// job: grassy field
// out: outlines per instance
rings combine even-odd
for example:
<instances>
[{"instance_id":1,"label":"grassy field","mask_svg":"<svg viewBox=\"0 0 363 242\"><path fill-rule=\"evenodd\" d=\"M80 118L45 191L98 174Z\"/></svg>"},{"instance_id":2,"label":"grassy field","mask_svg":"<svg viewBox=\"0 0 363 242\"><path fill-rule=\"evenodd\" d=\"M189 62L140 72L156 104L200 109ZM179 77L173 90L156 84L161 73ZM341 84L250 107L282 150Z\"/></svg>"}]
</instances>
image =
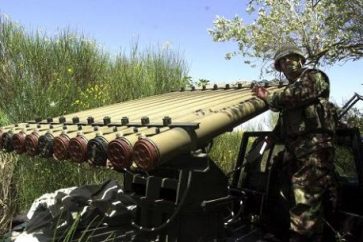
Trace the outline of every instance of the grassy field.
<instances>
[{"instance_id":1,"label":"grassy field","mask_svg":"<svg viewBox=\"0 0 363 242\"><path fill-rule=\"evenodd\" d=\"M80 34L75 34L65 30L54 36L48 36L39 32L28 33L20 26L0 16L0 97L0 108L3 117L11 122L25 121L37 117L52 117L85 109L169 91L175 89L179 89L187 84L188 67L182 56L176 51L159 47L140 50L137 43L131 45L128 52L124 51L112 55L103 50L96 42Z\"/></svg>"}]
</instances>

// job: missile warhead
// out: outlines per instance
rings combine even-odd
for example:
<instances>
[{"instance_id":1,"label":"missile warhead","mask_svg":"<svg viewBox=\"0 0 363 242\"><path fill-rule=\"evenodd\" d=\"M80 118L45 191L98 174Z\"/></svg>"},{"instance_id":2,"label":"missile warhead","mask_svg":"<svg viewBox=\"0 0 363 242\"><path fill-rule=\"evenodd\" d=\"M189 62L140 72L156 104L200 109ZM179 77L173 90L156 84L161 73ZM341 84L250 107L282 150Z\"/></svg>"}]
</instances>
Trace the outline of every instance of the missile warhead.
<instances>
[{"instance_id":1,"label":"missile warhead","mask_svg":"<svg viewBox=\"0 0 363 242\"><path fill-rule=\"evenodd\" d=\"M9 152L14 150L14 148L12 144L13 131L9 131L4 133L3 134L1 138L2 148Z\"/></svg>"},{"instance_id":2,"label":"missile warhead","mask_svg":"<svg viewBox=\"0 0 363 242\"><path fill-rule=\"evenodd\" d=\"M65 134L61 134L60 136L54 138L53 145L53 157L58 160L63 160L68 158L69 156L68 150L70 138Z\"/></svg>"},{"instance_id":3,"label":"missile warhead","mask_svg":"<svg viewBox=\"0 0 363 242\"><path fill-rule=\"evenodd\" d=\"M70 139L69 144L68 151L71 159L76 162L80 163L86 161L87 157L87 144L88 142L86 138L82 135L78 135L77 137Z\"/></svg>"},{"instance_id":4,"label":"missile warhead","mask_svg":"<svg viewBox=\"0 0 363 242\"><path fill-rule=\"evenodd\" d=\"M33 156L37 155L39 151L38 148L38 142L39 136L38 132L35 131L28 135L27 135L24 142L25 144L26 153L31 156Z\"/></svg>"},{"instance_id":5,"label":"missile warhead","mask_svg":"<svg viewBox=\"0 0 363 242\"><path fill-rule=\"evenodd\" d=\"M150 140L146 138L141 139L135 143L133 151L133 159L138 167L139 167L144 170L150 170L154 168L159 164L160 156L159 151L156 145Z\"/></svg>"},{"instance_id":6,"label":"missile warhead","mask_svg":"<svg viewBox=\"0 0 363 242\"><path fill-rule=\"evenodd\" d=\"M19 154L24 153L26 151L25 146L25 140L26 136L25 132L22 131L18 133L13 135L12 140L12 142L15 152Z\"/></svg>"},{"instance_id":7,"label":"missile warhead","mask_svg":"<svg viewBox=\"0 0 363 242\"><path fill-rule=\"evenodd\" d=\"M53 153L53 145L54 137L51 133L47 132L46 134L40 136L38 140L38 148L40 156L45 157L51 157Z\"/></svg>"},{"instance_id":8,"label":"missile warhead","mask_svg":"<svg viewBox=\"0 0 363 242\"><path fill-rule=\"evenodd\" d=\"M87 157L90 162L95 165L100 166L106 166L107 158L107 150L108 142L105 138L101 136L97 136L97 137L90 140L89 141L87 145Z\"/></svg>"},{"instance_id":9,"label":"missile warhead","mask_svg":"<svg viewBox=\"0 0 363 242\"><path fill-rule=\"evenodd\" d=\"M108 144L107 153L108 158L110 161L112 165L116 170L120 170L124 168L128 168L131 166L132 162L132 145L128 140L128 139L124 137L120 137L116 139L115 139Z\"/></svg>"}]
</instances>

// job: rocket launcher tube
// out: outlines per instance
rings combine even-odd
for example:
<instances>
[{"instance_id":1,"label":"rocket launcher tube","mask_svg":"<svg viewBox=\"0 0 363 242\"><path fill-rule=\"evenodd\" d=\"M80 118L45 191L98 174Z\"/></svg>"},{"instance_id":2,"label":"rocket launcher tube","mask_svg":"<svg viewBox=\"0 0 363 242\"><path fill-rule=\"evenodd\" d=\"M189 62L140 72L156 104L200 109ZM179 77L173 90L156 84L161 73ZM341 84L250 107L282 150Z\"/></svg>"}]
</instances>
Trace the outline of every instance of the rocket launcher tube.
<instances>
[{"instance_id":1,"label":"rocket launcher tube","mask_svg":"<svg viewBox=\"0 0 363 242\"><path fill-rule=\"evenodd\" d=\"M102 134L100 133L104 132L108 133L111 132L116 128L112 127L105 126L103 127L95 127L95 131L87 133L88 134L80 134L70 140L69 143L68 151L70 155L71 159L77 162L82 162L86 160L87 160L87 145L89 140L97 136L97 134Z\"/></svg>"},{"instance_id":2,"label":"rocket launcher tube","mask_svg":"<svg viewBox=\"0 0 363 242\"><path fill-rule=\"evenodd\" d=\"M132 100L126 102L114 104L108 106L80 112L64 116L67 118L71 118L75 115L82 117L89 115L91 115L96 112L97 113L103 113L104 115L111 111L117 111L117 113L122 113L126 111L134 111L143 110L148 107L154 107L156 103L159 106L164 105L168 105L172 102L183 100L176 97L181 96L186 96L185 93L193 93L188 91L186 92L175 92L148 97L140 99ZM162 98L159 97L162 95Z\"/></svg>"},{"instance_id":3,"label":"rocket launcher tube","mask_svg":"<svg viewBox=\"0 0 363 242\"><path fill-rule=\"evenodd\" d=\"M119 167L124 168L128 166L126 165L131 165L132 151L134 145L138 139L137 137L133 136L127 136L115 140L110 143L108 150L108 156L110 161L115 167ZM179 113L179 115L173 117L174 122L176 118L181 117L180 121L184 121L188 122L198 120L198 118L203 118L209 115L214 114L215 111L210 109L206 110L201 110L202 114L190 113L190 111L186 112ZM239 92L237 97L231 96L221 104L220 102L216 102L208 105L208 107L213 107L214 110L218 110L227 106L235 105L241 102L241 95ZM145 131L144 134L146 136L152 136L158 134L151 130L152 131ZM252 94L248 93L243 95L246 100L250 98ZM162 132L169 130L169 127L165 127L159 130ZM175 141L171 137L168 142Z\"/></svg>"},{"instance_id":4,"label":"rocket launcher tube","mask_svg":"<svg viewBox=\"0 0 363 242\"><path fill-rule=\"evenodd\" d=\"M173 104L177 107L181 105L182 101L184 102L187 100L192 100L192 97L189 97L185 99L174 100L175 98L169 100L164 100L153 102L143 106L139 106L139 105L133 108L128 108L124 110L119 110L117 109L113 112L108 114L108 116L111 116L113 120L121 119L124 115L121 113L127 113L128 117L133 118L138 118L140 114L140 112L143 112L143 116L145 116L160 112L162 110L169 110L171 109L170 105L174 105ZM154 109L157 104L157 110Z\"/></svg>"},{"instance_id":5,"label":"rocket launcher tube","mask_svg":"<svg viewBox=\"0 0 363 242\"><path fill-rule=\"evenodd\" d=\"M14 134L14 130L9 130L9 131L2 134L1 137L1 148L2 148L9 152L12 151L13 151L12 138Z\"/></svg>"},{"instance_id":6,"label":"rocket launcher tube","mask_svg":"<svg viewBox=\"0 0 363 242\"><path fill-rule=\"evenodd\" d=\"M81 120L88 116L92 116L96 121L105 116L111 116L113 120L120 118L125 115L120 115L120 113L127 113L128 116L139 115L141 111L155 113L155 105L159 106L158 110L162 109L166 110L170 110L170 105L172 104L183 107L185 104L198 101L197 97L204 98L204 99L209 97L209 99L213 96L223 95L217 91L197 91L193 92L187 91L189 92L171 93L162 95L168 95L168 97L162 99L158 96L154 96L153 102L147 101L147 98L139 100L134 100L122 103L117 104L117 106L112 109L108 107L97 108L90 110L86 113L86 111L63 116L64 118L68 119L72 118L76 116ZM175 98L180 96L184 98ZM149 115L147 112L143 115ZM129 103L132 102L132 105Z\"/></svg>"},{"instance_id":7,"label":"rocket launcher tube","mask_svg":"<svg viewBox=\"0 0 363 242\"><path fill-rule=\"evenodd\" d=\"M1 131L4 132L11 131L9 130L16 131L28 130L35 129L41 129L46 128L50 126L49 124L40 124L36 123L36 124L25 123L21 123L19 124L15 124L3 127L0 128Z\"/></svg>"},{"instance_id":8,"label":"rocket launcher tube","mask_svg":"<svg viewBox=\"0 0 363 242\"><path fill-rule=\"evenodd\" d=\"M214 96L223 95L218 91L198 91L192 92L188 91L188 92L173 93L169 94L168 98L164 98L160 100L160 97L154 97L154 102L146 102L145 99L139 100L134 100L132 105L128 105L130 101L122 103L120 103L113 108L115 109L110 109L109 107L105 107L88 110L88 112L85 111L77 113L70 114L62 117L67 119L71 119L77 115L80 121L84 121L81 119L87 118L91 115L96 120L105 116L112 116L113 121L114 120L122 116L118 115L122 112L131 115L137 115L144 109L149 107L152 108L158 103L158 107L162 108L165 110L170 110L169 106L174 103L182 107L186 104L199 101L198 97L199 95L201 99L210 98ZM176 96L180 96L185 97L178 99L174 100ZM188 93L190 95L184 95ZM148 113L143 115L149 115ZM229 89L232 90L237 90L235 89ZM142 103L145 105L140 105ZM155 109L151 109L152 111Z\"/></svg>"},{"instance_id":9,"label":"rocket launcher tube","mask_svg":"<svg viewBox=\"0 0 363 242\"><path fill-rule=\"evenodd\" d=\"M67 131L63 131L60 135L54 138L53 143L53 157L57 160L63 160L68 158L69 157L68 148L71 134L77 134L77 131L71 132L72 133L67 133Z\"/></svg>"},{"instance_id":10,"label":"rocket launcher tube","mask_svg":"<svg viewBox=\"0 0 363 242\"><path fill-rule=\"evenodd\" d=\"M118 132L119 131L115 131L115 132L102 135L97 134L96 137L90 140L89 141L87 145L87 157L90 162L95 165L102 166L106 166L107 160L107 149L109 142L115 139Z\"/></svg>"},{"instance_id":11,"label":"rocket launcher tube","mask_svg":"<svg viewBox=\"0 0 363 242\"><path fill-rule=\"evenodd\" d=\"M183 110L175 113L173 109L167 116L170 116L173 120L178 122L182 121L186 121L186 122L190 121L201 115L204 115L210 112L210 110L214 109L215 110L219 108L217 107L224 107L227 105L231 105L239 103L244 95L240 93L234 93L233 95L225 96L222 99L208 100L208 102L203 105L198 105L194 106L193 110L195 110L194 112L190 112L190 108L186 108Z\"/></svg>"},{"instance_id":12,"label":"rocket launcher tube","mask_svg":"<svg viewBox=\"0 0 363 242\"><path fill-rule=\"evenodd\" d=\"M157 133L156 128L150 128L142 131L142 133L134 134L126 136L121 136L116 139L111 141L108 146L107 151L107 155L109 160L112 165L116 170L120 170L124 168L128 168L132 165L133 148L134 144L138 141L140 137L146 136L150 134L154 134ZM169 129L169 127L166 127L159 129L159 132L163 132Z\"/></svg>"},{"instance_id":13,"label":"rocket launcher tube","mask_svg":"<svg viewBox=\"0 0 363 242\"><path fill-rule=\"evenodd\" d=\"M204 116L209 113L213 110L218 110L219 108L223 108L230 105L238 104L244 98L251 98L251 93L247 92L241 93L241 90L233 89L227 91L229 92L224 91L223 94L215 95L211 97L205 99L194 99L193 102L187 102L180 106L176 105L177 108L170 107L166 109L156 109L156 115L148 116L151 120L160 119L166 116L172 117L173 121L179 122L183 120L189 122L199 116ZM192 113L191 110L196 110ZM210 91L213 92L218 92L216 91Z\"/></svg>"},{"instance_id":14,"label":"rocket launcher tube","mask_svg":"<svg viewBox=\"0 0 363 242\"><path fill-rule=\"evenodd\" d=\"M72 160L79 163L83 162L87 160L87 145L88 141L96 136L96 131L85 134L80 133L75 137L71 139L70 139L69 143L68 152L70 156L71 160Z\"/></svg>"},{"instance_id":15,"label":"rocket launcher tube","mask_svg":"<svg viewBox=\"0 0 363 242\"><path fill-rule=\"evenodd\" d=\"M196 120L207 116L221 111L224 110L229 107L235 105L237 105L244 101L247 101L252 98L251 93L247 92L242 94L238 92L238 96L232 96L232 98L227 97L222 101L224 102L217 101L212 103L206 107L201 106L200 108L192 113L188 112L189 113L184 113L182 112L177 115L173 116L170 116L174 122L193 122ZM275 87L268 88L269 91L272 92L277 89L275 88L277 87Z\"/></svg>"},{"instance_id":16,"label":"rocket launcher tube","mask_svg":"<svg viewBox=\"0 0 363 242\"><path fill-rule=\"evenodd\" d=\"M108 155L109 159L113 166L120 169L127 167L131 165L132 153L132 149L137 140L136 136L125 136L117 139L111 142L108 147ZM203 118L209 115L213 115L218 110L226 107L235 105L239 104L242 100L246 100L251 99L251 93L246 92L242 96L243 98L241 99L241 93L237 93L238 95L233 97L228 96L227 100L222 100L225 102L216 101L212 103L209 103L207 107L214 107L207 110L201 110L202 114L190 113L190 111L186 112L179 113L179 115L173 117L174 122L176 117L181 117L181 120L190 121L196 120L199 118ZM151 132L145 134L146 136L150 136L155 135ZM167 142L174 142L174 138L170 138ZM152 154L152 156L157 156L157 154ZM165 131L170 128L166 127Z\"/></svg>"},{"instance_id":17,"label":"rocket launcher tube","mask_svg":"<svg viewBox=\"0 0 363 242\"><path fill-rule=\"evenodd\" d=\"M66 130L63 133L58 136L54 138L53 145L53 155L55 159L59 160L63 160L69 158L69 152L68 147L69 149L69 143L71 139L77 137L77 135L81 133L78 131L72 131L70 132ZM93 127L87 127L81 129L83 134L92 133L93 133L95 128Z\"/></svg>"},{"instance_id":18,"label":"rocket launcher tube","mask_svg":"<svg viewBox=\"0 0 363 242\"><path fill-rule=\"evenodd\" d=\"M27 154L31 156L37 155L39 152L38 145L38 141L40 136L43 135L49 131L47 130L35 130L30 134L26 135L24 143L25 149ZM53 130L53 131L60 130L64 129L60 126L54 129Z\"/></svg>"},{"instance_id":19,"label":"rocket launcher tube","mask_svg":"<svg viewBox=\"0 0 363 242\"><path fill-rule=\"evenodd\" d=\"M181 128L174 128L168 131L151 137L140 139L134 146L134 160L139 167L145 170L149 170L154 168L160 164L166 162L179 154L184 153L197 148L198 144L202 144L220 134L267 110L266 104L261 99L253 98L240 104L229 107L222 111L207 116L199 120L199 128L191 132Z\"/></svg>"},{"instance_id":20,"label":"rocket launcher tube","mask_svg":"<svg viewBox=\"0 0 363 242\"><path fill-rule=\"evenodd\" d=\"M114 140L118 137L122 136L126 134L133 134L133 133L142 131L147 129L147 127L143 127L136 129L132 128L123 129L123 132L119 129L115 132L110 133L105 135L98 135L93 139L90 140L87 145L87 154L88 160L92 163L96 165L105 165L107 161L108 155L107 153L108 149L109 142Z\"/></svg>"},{"instance_id":21,"label":"rocket launcher tube","mask_svg":"<svg viewBox=\"0 0 363 242\"><path fill-rule=\"evenodd\" d=\"M66 130L59 130L55 131L49 130L49 131L39 137L38 142L39 155L43 157L51 157L53 154L53 142L55 137L62 134Z\"/></svg>"},{"instance_id":22,"label":"rocket launcher tube","mask_svg":"<svg viewBox=\"0 0 363 242\"><path fill-rule=\"evenodd\" d=\"M19 124L13 124L5 126L0 128L0 130L7 131L11 130L12 129L20 129L33 126L34 127L38 126L37 125L37 124L21 123L17 123Z\"/></svg>"},{"instance_id":23,"label":"rocket launcher tube","mask_svg":"<svg viewBox=\"0 0 363 242\"><path fill-rule=\"evenodd\" d=\"M39 132L40 131L45 131L50 129L48 128L54 129L58 129L63 126L61 125L52 126L48 125L38 125L38 128L24 128L19 132L13 135L12 138L12 144L16 153L20 154L25 152L26 151L25 146L25 142L26 136L30 134L35 131Z\"/></svg>"},{"instance_id":24,"label":"rocket launcher tube","mask_svg":"<svg viewBox=\"0 0 363 242\"><path fill-rule=\"evenodd\" d=\"M43 157L51 157L53 153L53 149L54 141L55 138L63 133L68 133L77 131L81 128L77 125L66 125L68 126L61 124L57 125L53 125L53 128L48 130L43 134L38 137L38 145L39 155Z\"/></svg>"},{"instance_id":25,"label":"rocket launcher tube","mask_svg":"<svg viewBox=\"0 0 363 242\"><path fill-rule=\"evenodd\" d=\"M144 108L145 105L154 105L162 101L168 102L172 101L175 97L175 93L169 93L167 94L163 94L164 98L160 100L160 95L157 95L141 99L131 100L126 102L118 103L102 107L87 110L67 115L60 116L55 118L56 119L63 117L67 119L71 119L76 116L77 116L81 119L86 118L89 116L94 116L95 112L98 115L94 117L101 118L105 116L108 116L108 114L114 111L117 111L118 113L126 111L125 109L134 110L135 110L135 108L141 109L140 110Z\"/></svg>"},{"instance_id":26,"label":"rocket launcher tube","mask_svg":"<svg viewBox=\"0 0 363 242\"><path fill-rule=\"evenodd\" d=\"M220 101L226 98L225 92L223 93L216 91L211 92L209 95L206 95L206 92L200 92L204 94L204 95L197 96L197 95L189 97L178 99L180 100L173 100L168 102L163 105L158 103L157 107L150 105L151 109L147 109L141 110L143 116L150 116L150 118L160 118L166 114L170 115L173 113L178 113L182 112L189 113L192 108L196 106L200 107L207 106L211 105L211 100L215 101L219 100ZM127 115L130 119L136 119L140 118L140 110L129 110L132 112L128 112ZM114 115L110 114L113 120L119 120L123 115L118 112ZM227 98L231 98L233 96L232 89L231 91L231 95L227 97ZM234 94L235 95L240 97L240 93Z\"/></svg>"},{"instance_id":27,"label":"rocket launcher tube","mask_svg":"<svg viewBox=\"0 0 363 242\"><path fill-rule=\"evenodd\" d=\"M132 150L132 144L125 137L127 134L127 137L136 136L135 131L137 132L148 129L147 127L142 127L135 130L135 129L132 131L129 129L124 132L120 132L116 133L116 137L108 144L106 153L109 160L113 167L118 170L122 168L128 167L128 163L124 166L120 166L118 163L119 158L120 159L128 159L129 156L131 156Z\"/></svg>"},{"instance_id":28,"label":"rocket launcher tube","mask_svg":"<svg viewBox=\"0 0 363 242\"><path fill-rule=\"evenodd\" d=\"M113 141L109 144L108 152L108 156L111 163L116 167L122 168L127 167L131 164L132 147L137 140L137 136L131 136L122 137L117 139ZM241 92L235 89L228 92L227 95L225 91L223 94L212 100L208 99L202 106L200 104L194 107L203 108L210 108L207 110L202 110L203 113L202 118L208 114L213 113L213 111L209 111L212 107L217 111L219 107L222 108L240 103L243 99L251 99L251 93L249 92L242 93L242 98L241 96ZM179 114L173 117L173 121L177 117L182 117L183 120L189 121L197 119L201 115L198 113L193 112L192 114L184 104L181 111L170 108L173 112ZM149 136L154 135L151 133L146 135ZM198 102L201 99L197 99ZM194 103L197 100L193 100Z\"/></svg>"},{"instance_id":29,"label":"rocket launcher tube","mask_svg":"<svg viewBox=\"0 0 363 242\"><path fill-rule=\"evenodd\" d=\"M32 130L23 130L18 133L13 135L12 138L12 144L16 153L20 154L25 152L25 139L27 135L32 133L33 131L34 133L34 129L30 129Z\"/></svg>"},{"instance_id":30,"label":"rocket launcher tube","mask_svg":"<svg viewBox=\"0 0 363 242\"><path fill-rule=\"evenodd\" d=\"M156 119L160 120L167 114L168 116L172 116L173 120L177 118L181 117L185 118L185 114L193 118L196 115L190 111L198 108L200 110L213 107L220 105L221 101L224 105L227 103L233 103L233 104L237 103L241 100L241 96L240 90L230 89L227 96L225 90L223 94L217 91L209 91L214 95L205 95L198 99L194 98L195 99L188 100L183 103L178 102L175 104L174 102L165 107L164 106L156 108L154 108L152 112L145 112L142 114L150 119ZM139 112L135 115L128 115L128 118L132 120L131 122L135 122L135 119L141 117ZM119 119L119 116L114 117L113 115L112 120ZM247 93L242 95L251 95Z\"/></svg>"},{"instance_id":31,"label":"rocket launcher tube","mask_svg":"<svg viewBox=\"0 0 363 242\"><path fill-rule=\"evenodd\" d=\"M132 159L132 152L133 152L132 148L133 146L131 142L125 137L117 137L119 138L115 139L108 144L107 151L107 155L109 160L113 167L117 170L121 170L124 168L128 168L131 166L132 162L131 157Z\"/></svg>"},{"instance_id":32,"label":"rocket launcher tube","mask_svg":"<svg viewBox=\"0 0 363 242\"><path fill-rule=\"evenodd\" d=\"M47 129L48 126L37 125L37 128L19 128L19 127L11 129L12 130L8 132L3 134L1 138L2 138L2 144L4 144L3 148L7 151L9 151L9 152L14 150L13 142L14 140L14 135L16 141L20 129L21 134L19 136L22 136L24 132L25 133L29 134L28 133L39 129L43 130ZM20 146L24 146L24 142L22 138L20 137L20 142L23 141L23 143L18 143L17 146L18 151L22 152L23 148Z\"/></svg>"},{"instance_id":33,"label":"rocket launcher tube","mask_svg":"<svg viewBox=\"0 0 363 242\"><path fill-rule=\"evenodd\" d=\"M1 129L11 129L17 127L24 127L29 123L24 122L24 123L11 124L6 126L1 127Z\"/></svg>"},{"instance_id":34,"label":"rocket launcher tube","mask_svg":"<svg viewBox=\"0 0 363 242\"><path fill-rule=\"evenodd\" d=\"M137 108L131 105L132 106L126 106L125 108L115 107L111 109L106 108L108 107L103 107L102 110L98 110L99 108L89 110L89 112L85 113L80 112L80 113L71 114L66 116L63 116L63 118L67 119L76 117L81 121L86 118L88 118L87 114L88 115L93 118L95 122L99 122L100 120L106 116L112 116L112 119L118 119L112 115L114 114L118 114L122 111L123 113L132 114L138 114L145 106ZM149 104L150 107L154 104Z\"/></svg>"},{"instance_id":35,"label":"rocket launcher tube","mask_svg":"<svg viewBox=\"0 0 363 242\"><path fill-rule=\"evenodd\" d=\"M48 128L50 124L45 125L35 124L21 123L21 125L10 125L14 127L12 128L8 129L2 129L2 134L0 131L0 148L4 148L8 151L12 151L13 149L13 135L15 135L20 132L32 131L36 129L40 129L43 130ZM18 147L19 151L23 148L19 147ZM23 142L22 138L18 141Z\"/></svg>"}]
</instances>

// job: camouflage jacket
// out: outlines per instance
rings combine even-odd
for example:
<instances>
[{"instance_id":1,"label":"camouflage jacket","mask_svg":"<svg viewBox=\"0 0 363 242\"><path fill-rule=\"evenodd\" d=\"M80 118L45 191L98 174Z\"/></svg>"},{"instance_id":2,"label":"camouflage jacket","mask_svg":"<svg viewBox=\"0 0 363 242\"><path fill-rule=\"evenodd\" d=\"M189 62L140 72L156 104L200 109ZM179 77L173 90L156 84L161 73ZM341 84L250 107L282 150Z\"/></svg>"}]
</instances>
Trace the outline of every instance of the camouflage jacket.
<instances>
[{"instance_id":1,"label":"camouflage jacket","mask_svg":"<svg viewBox=\"0 0 363 242\"><path fill-rule=\"evenodd\" d=\"M271 110L280 112L279 120L274 131L275 135L283 141L289 151L293 153L296 157L300 157L319 149L333 147L333 134L335 130L335 126L336 114L334 106L328 101L329 95L329 80L325 73L315 69L305 69L297 80L279 92L276 92L267 96L266 100Z\"/></svg>"}]
</instances>

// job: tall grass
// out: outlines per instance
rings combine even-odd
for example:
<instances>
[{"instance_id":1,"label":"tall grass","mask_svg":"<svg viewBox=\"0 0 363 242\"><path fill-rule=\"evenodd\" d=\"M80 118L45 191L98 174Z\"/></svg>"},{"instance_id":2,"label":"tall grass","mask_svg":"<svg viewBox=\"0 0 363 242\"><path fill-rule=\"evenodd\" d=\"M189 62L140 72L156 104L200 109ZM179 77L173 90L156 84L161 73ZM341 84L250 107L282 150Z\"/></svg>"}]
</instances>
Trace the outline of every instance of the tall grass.
<instances>
[{"instance_id":1,"label":"tall grass","mask_svg":"<svg viewBox=\"0 0 363 242\"><path fill-rule=\"evenodd\" d=\"M226 174L232 170L233 170L238 157L240 144L242 139L243 131L237 131L235 132L225 133L219 136L214 139L212 148L210 152L210 156L224 172Z\"/></svg>"},{"instance_id":2,"label":"tall grass","mask_svg":"<svg viewBox=\"0 0 363 242\"><path fill-rule=\"evenodd\" d=\"M33 158L26 156L20 156L13 153L6 153L0 152L0 179L1 183L0 198L0 236L9 230L12 217L17 213L23 213L27 211L34 200L39 197L44 193L53 192L58 189L67 187L78 186L88 184L97 184L102 183L110 179L116 180L122 185L122 175L114 170L99 168L96 169L87 164L77 164L69 162L62 162L38 158Z\"/></svg>"},{"instance_id":3,"label":"tall grass","mask_svg":"<svg viewBox=\"0 0 363 242\"><path fill-rule=\"evenodd\" d=\"M0 179L1 183L0 188L0 236L10 228L9 223L11 221L12 217L16 210L16 201L14 200L15 194L14 186L15 186L14 178L14 174L15 164L17 159L14 154L6 154L0 153Z\"/></svg>"},{"instance_id":4,"label":"tall grass","mask_svg":"<svg viewBox=\"0 0 363 242\"><path fill-rule=\"evenodd\" d=\"M188 69L186 64L179 52L158 47L140 50L137 43L132 44L130 53L122 52L113 57L102 49L96 42L80 34L75 34L68 30L62 31L59 35L49 36L40 32L28 33L20 26L0 15L0 106L12 122L22 121L40 117L56 116L80 110L155 94L161 93L185 86Z\"/></svg>"},{"instance_id":5,"label":"tall grass","mask_svg":"<svg viewBox=\"0 0 363 242\"><path fill-rule=\"evenodd\" d=\"M179 88L186 85L187 67L184 61L180 58L179 54L168 49L157 47L154 49L147 49L140 52L136 42L132 47L129 54L123 52L118 55L117 56L112 66L111 72L113 77L110 81L110 87L120 87L115 89L110 90L109 94L113 100L122 101L128 100L150 95L162 93Z\"/></svg>"},{"instance_id":6,"label":"tall grass","mask_svg":"<svg viewBox=\"0 0 363 242\"><path fill-rule=\"evenodd\" d=\"M101 168L95 168L87 164L78 164L67 161L60 161L38 158L33 158L26 156L19 156L14 171L14 176L16 179L16 186L18 211L26 211L35 199L45 193L53 192L58 189L67 187L78 186L88 184L99 184L111 179L119 181L122 185L122 177L121 173L109 169Z\"/></svg>"}]
</instances>

